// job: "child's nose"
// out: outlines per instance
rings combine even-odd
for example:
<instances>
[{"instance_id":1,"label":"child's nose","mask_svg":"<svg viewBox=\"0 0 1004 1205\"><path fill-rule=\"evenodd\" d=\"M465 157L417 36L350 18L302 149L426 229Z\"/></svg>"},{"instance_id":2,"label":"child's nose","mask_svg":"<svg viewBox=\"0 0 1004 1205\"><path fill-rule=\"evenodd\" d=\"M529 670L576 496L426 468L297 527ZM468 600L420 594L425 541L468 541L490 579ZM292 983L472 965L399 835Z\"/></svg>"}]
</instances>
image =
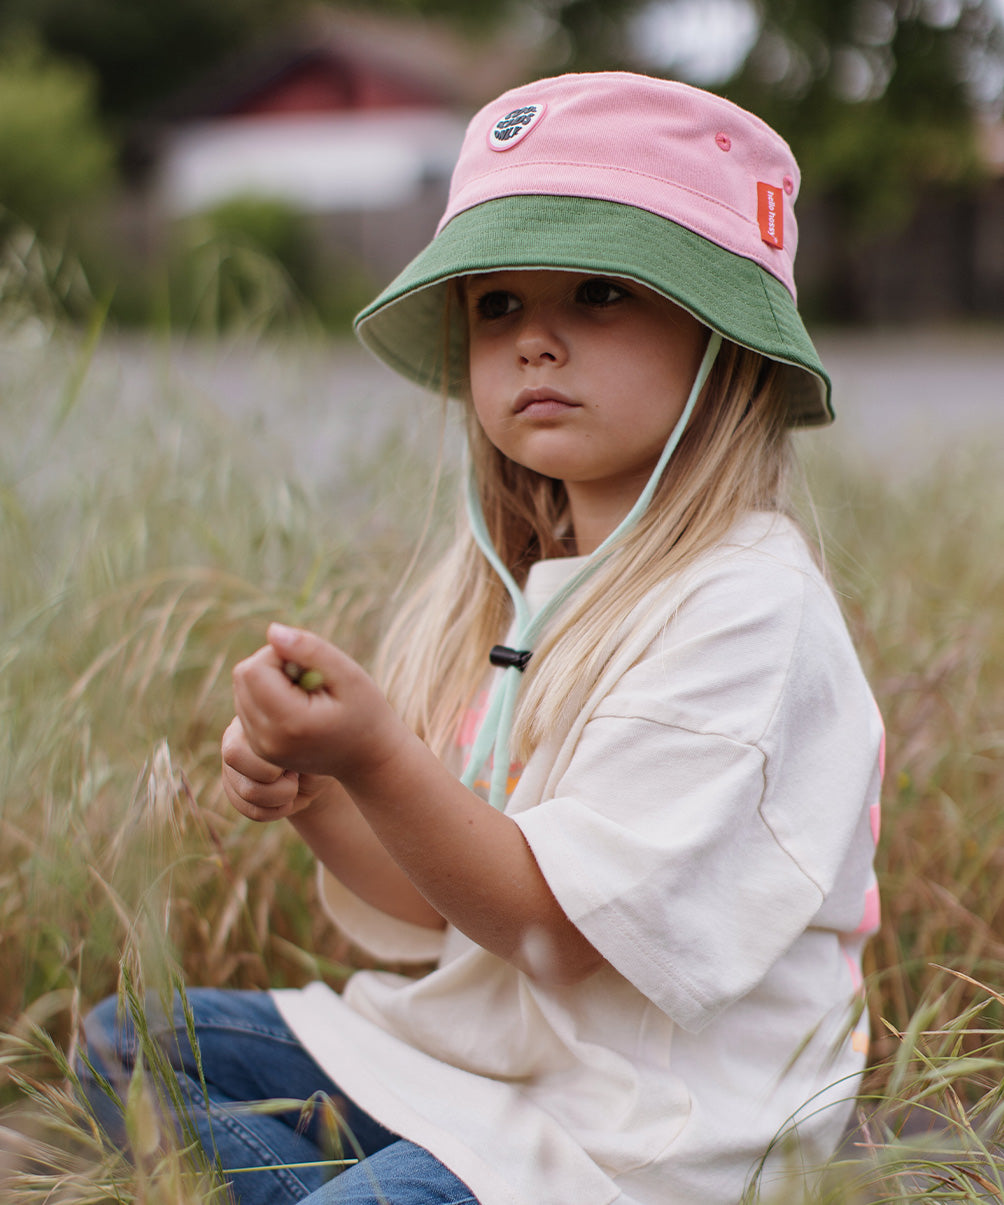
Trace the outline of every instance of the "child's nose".
<instances>
[{"instance_id":1,"label":"child's nose","mask_svg":"<svg viewBox=\"0 0 1004 1205\"><path fill-rule=\"evenodd\" d=\"M541 307L527 312L516 336L516 350L523 363L551 362L560 363L567 358L567 344L556 323L553 314Z\"/></svg>"}]
</instances>

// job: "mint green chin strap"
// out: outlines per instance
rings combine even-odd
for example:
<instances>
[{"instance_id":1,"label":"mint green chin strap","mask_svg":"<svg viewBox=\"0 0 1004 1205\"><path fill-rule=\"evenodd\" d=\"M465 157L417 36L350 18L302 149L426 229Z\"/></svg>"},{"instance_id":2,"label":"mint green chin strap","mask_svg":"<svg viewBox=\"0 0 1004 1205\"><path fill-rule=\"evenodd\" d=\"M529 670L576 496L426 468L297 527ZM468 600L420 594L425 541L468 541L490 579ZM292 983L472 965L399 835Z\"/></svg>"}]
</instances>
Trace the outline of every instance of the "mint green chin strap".
<instances>
[{"instance_id":1,"label":"mint green chin strap","mask_svg":"<svg viewBox=\"0 0 1004 1205\"><path fill-rule=\"evenodd\" d=\"M505 585L514 606L512 647L519 650L530 650L543 628L568 597L600 567L615 542L636 524L648 507L664 471L685 430L720 348L721 336L713 330L686 404L647 483L630 511L616 528L593 552L585 565L532 617L526 599L492 544L486 526L473 472L469 472L467 490L467 513L475 541ZM471 787L489 757L493 756L489 802L499 810L505 810L509 767L509 741L516 700L521 682L521 669L514 665L504 669L498 677L461 781Z\"/></svg>"}]
</instances>

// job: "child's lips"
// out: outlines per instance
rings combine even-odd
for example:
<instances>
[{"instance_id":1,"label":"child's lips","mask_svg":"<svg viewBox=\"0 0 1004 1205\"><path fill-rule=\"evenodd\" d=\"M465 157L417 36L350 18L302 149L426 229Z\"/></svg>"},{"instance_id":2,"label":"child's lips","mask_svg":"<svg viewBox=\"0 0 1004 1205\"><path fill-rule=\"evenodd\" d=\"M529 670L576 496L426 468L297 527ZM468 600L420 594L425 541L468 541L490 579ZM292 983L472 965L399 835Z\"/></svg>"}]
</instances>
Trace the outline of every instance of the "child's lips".
<instances>
[{"instance_id":1,"label":"child's lips","mask_svg":"<svg viewBox=\"0 0 1004 1205\"><path fill-rule=\"evenodd\" d=\"M580 404L558 391L546 388L534 388L521 391L517 396L514 407L514 414L532 417L547 417L560 414L576 407Z\"/></svg>"}]
</instances>

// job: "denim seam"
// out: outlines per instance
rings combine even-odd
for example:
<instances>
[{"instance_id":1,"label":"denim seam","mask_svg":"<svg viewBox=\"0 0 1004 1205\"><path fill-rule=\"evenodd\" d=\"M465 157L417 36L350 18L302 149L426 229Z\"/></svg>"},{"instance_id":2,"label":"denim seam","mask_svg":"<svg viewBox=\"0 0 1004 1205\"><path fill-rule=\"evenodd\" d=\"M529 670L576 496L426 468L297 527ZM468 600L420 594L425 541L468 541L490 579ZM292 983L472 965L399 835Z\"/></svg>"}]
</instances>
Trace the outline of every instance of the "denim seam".
<instances>
[{"instance_id":1,"label":"denim seam","mask_svg":"<svg viewBox=\"0 0 1004 1205\"><path fill-rule=\"evenodd\" d=\"M285 1029L278 1030L265 1026L218 1022L205 1022L199 1021L196 1027L199 1034L209 1031L250 1034L267 1038L287 1046L299 1047L300 1043ZM150 1032L158 1037L170 1034L188 1036L187 1025L173 1022L159 1029L152 1027Z\"/></svg>"},{"instance_id":2,"label":"denim seam","mask_svg":"<svg viewBox=\"0 0 1004 1205\"><path fill-rule=\"evenodd\" d=\"M211 1127L218 1123L240 1139L259 1160L262 1166L268 1165L271 1173L290 1193L299 1194L293 1199L298 1200L312 1191L291 1168L279 1166L279 1157L256 1133L231 1114L210 1108L206 1113ZM230 1179L232 1174L224 1169L225 1176Z\"/></svg>"}]
</instances>

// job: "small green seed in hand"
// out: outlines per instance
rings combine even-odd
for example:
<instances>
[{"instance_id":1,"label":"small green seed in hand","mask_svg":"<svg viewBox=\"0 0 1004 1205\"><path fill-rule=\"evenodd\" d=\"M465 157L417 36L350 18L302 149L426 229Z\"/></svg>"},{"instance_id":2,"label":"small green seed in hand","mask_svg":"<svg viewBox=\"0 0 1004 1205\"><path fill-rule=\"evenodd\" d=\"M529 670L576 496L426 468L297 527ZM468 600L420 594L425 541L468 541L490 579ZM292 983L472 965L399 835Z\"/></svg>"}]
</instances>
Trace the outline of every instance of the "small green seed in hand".
<instances>
[{"instance_id":1,"label":"small green seed in hand","mask_svg":"<svg viewBox=\"0 0 1004 1205\"><path fill-rule=\"evenodd\" d=\"M302 672L297 684L304 690L308 692L312 692L317 690L323 686L324 682L323 674L318 669L307 669Z\"/></svg>"}]
</instances>

